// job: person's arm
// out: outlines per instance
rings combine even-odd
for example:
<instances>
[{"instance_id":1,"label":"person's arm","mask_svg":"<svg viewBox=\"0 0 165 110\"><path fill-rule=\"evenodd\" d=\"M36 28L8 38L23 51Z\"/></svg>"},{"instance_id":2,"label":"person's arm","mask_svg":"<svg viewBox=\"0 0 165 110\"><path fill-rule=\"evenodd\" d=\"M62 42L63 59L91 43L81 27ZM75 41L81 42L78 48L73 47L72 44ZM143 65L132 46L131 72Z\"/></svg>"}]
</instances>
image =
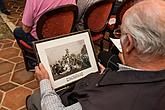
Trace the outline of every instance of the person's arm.
<instances>
[{"instance_id":1,"label":"person's arm","mask_svg":"<svg viewBox=\"0 0 165 110\"><path fill-rule=\"evenodd\" d=\"M100 74L103 74L105 69L105 68L99 61L98 63L100 71L99 75Z\"/></svg>"},{"instance_id":2,"label":"person's arm","mask_svg":"<svg viewBox=\"0 0 165 110\"><path fill-rule=\"evenodd\" d=\"M42 110L82 110L82 108L79 102L76 103L70 106L65 107L62 103L60 98L55 91L51 86L51 85L48 74L46 70L42 64L38 64L40 65L35 67L35 71L37 78L40 82L41 99L41 106Z\"/></svg>"}]
</instances>

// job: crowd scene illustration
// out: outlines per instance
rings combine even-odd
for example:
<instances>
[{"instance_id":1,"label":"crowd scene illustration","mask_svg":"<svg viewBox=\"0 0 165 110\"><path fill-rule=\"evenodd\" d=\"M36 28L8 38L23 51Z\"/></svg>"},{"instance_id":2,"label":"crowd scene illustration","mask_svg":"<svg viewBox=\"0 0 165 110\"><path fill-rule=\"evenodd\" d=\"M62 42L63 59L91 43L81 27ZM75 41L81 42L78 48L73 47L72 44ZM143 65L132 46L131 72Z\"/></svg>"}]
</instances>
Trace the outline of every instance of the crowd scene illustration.
<instances>
[{"instance_id":1,"label":"crowd scene illustration","mask_svg":"<svg viewBox=\"0 0 165 110\"><path fill-rule=\"evenodd\" d=\"M86 69L90 67L91 67L91 65L89 59L89 58L85 45L83 45L83 47L81 49L80 53L76 54L72 53L71 54L68 48L65 49L65 53L60 60L56 60L54 64L50 65L53 76L54 76L54 79L56 79L55 77L57 77L57 75L70 74Z\"/></svg>"}]
</instances>

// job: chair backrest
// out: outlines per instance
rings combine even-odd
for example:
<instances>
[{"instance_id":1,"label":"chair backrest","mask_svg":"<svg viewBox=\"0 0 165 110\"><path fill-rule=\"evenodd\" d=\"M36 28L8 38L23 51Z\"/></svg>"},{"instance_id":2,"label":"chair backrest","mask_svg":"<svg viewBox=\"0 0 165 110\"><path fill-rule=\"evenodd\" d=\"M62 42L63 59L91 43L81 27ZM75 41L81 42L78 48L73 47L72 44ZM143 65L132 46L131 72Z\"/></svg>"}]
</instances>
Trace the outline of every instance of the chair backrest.
<instances>
[{"instance_id":1,"label":"chair backrest","mask_svg":"<svg viewBox=\"0 0 165 110\"><path fill-rule=\"evenodd\" d=\"M102 0L104 1L99 1L90 6L85 13L84 18L84 25L85 29L90 29L91 32L95 32L95 33L103 31L106 25L107 21L108 21L111 14L111 12L113 5L115 1L116 0Z\"/></svg>"},{"instance_id":2,"label":"chair backrest","mask_svg":"<svg viewBox=\"0 0 165 110\"><path fill-rule=\"evenodd\" d=\"M36 30L38 38L40 39L54 37L59 35L66 34L71 32L76 22L78 14L78 10L77 6L72 4L68 4L68 5L61 6L54 9L50 10L46 12L41 16L37 22L37 25Z\"/></svg>"},{"instance_id":3,"label":"chair backrest","mask_svg":"<svg viewBox=\"0 0 165 110\"><path fill-rule=\"evenodd\" d=\"M122 4L117 11L116 16L116 23L117 27L119 25L121 25L122 18L127 9L128 9L134 5L136 3L140 1L141 0L126 0L126 1L122 3ZM116 26L115 25L115 27L116 27Z\"/></svg>"}]
</instances>

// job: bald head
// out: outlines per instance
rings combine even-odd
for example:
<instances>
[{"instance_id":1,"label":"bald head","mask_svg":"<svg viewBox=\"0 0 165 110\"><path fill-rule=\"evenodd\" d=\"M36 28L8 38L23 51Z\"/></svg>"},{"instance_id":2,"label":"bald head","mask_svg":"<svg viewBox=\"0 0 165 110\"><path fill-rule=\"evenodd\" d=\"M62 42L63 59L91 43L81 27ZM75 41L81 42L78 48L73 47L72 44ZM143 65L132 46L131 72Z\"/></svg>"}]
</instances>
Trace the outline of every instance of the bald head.
<instances>
[{"instance_id":1,"label":"bald head","mask_svg":"<svg viewBox=\"0 0 165 110\"><path fill-rule=\"evenodd\" d=\"M127 10L123 17L122 24L122 29L123 33L128 33L133 37L134 45L134 46L137 50L139 54L156 55L161 56L165 56L165 1L161 0L144 0L134 5L134 6Z\"/></svg>"}]
</instances>

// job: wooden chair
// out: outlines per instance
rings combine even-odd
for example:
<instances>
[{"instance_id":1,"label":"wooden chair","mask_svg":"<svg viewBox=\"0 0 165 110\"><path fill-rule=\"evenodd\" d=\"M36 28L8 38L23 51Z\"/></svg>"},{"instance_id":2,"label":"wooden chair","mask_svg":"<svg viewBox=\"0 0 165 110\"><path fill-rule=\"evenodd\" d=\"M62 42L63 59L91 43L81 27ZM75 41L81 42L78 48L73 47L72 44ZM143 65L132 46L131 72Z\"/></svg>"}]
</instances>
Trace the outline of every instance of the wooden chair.
<instances>
[{"instance_id":1,"label":"wooden chair","mask_svg":"<svg viewBox=\"0 0 165 110\"><path fill-rule=\"evenodd\" d=\"M37 23L37 27L36 30L38 38L41 39L45 38L52 37L60 35L65 34L72 32L73 29L77 19L78 15L78 10L77 6L73 5L64 5L66 6L62 6L58 8L51 10L45 13L45 14L41 16Z\"/></svg>"},{"instance_id":2,"label":"wooden chair","mask_svg":"<svg viewBox=\"0 0 165 110\"><path fill-rule=\"evenodd\" d=\"M112 26L108 25L107 28L109 31L107 31L111 33L110 34L109 36L112 38L116 38L113 33L115 29L117 29L121 24L122 18L125 12L136 3L140 1L141 0L128 0L124 1L118 9L117 12L115 16L116 16L116 23ZM118 50L113 44L114 43L110 43L113 45L110 45L109 50L110 52L111 50L111 54L112 53L118 54L119 51ZM121 34L120 30L117 31L119 31L118 35L119 33L118 37L119 35L118 39L119 38ZM109 42L112 42L110 39Z\"/></svg>"},{"instance_id":3,"label":"wooden chair","mask_svg":"<svg viewBox=\"0 0 165 110\"><path fill-rule=\"evenodd\" d=\"M73 29L77 19L78 13L78 9L76 5L69 4L67 5L61 6L54 9L50 10L46 12L41 16L37 22L36 30L38 38L41 39L43 39L57 36L65 34L72 32ZM36 58L32 47L26 43L22 41L20 41L22 49L24 59L26 68L27 71L32 70L30 69L34 68L36 62ZM29 64L29 60L30 61L35 64Z\"/></svg>"},{"instance_id":4,"label":"wooden chair","mask_svg":"<svg viewBox=\"0 0 165 110\"><path fill-rule=\"evenodd\" d=\"M92 39L94 43L94 44L99 45L100 49L103 50L103 43L105 28L110 17L112 8L115 1L116 0L105 0L103 1L99 1L90 6L87 10L84 16L84 25L85 29L90 29L92 35ZM99 41L99 44L95 42Z\"/></svg>"},{"instance_id":5,"label":"wooden chair","mask_svg":"<svg viewBox=\"0 0 165 110\"><path fill-rule=\"evenodd\" d=\"M119 9L117 10L116 17L116 23L114 28L116 28L120 25L121 25L122 18L125 12L136 3L140 1L141 0L125 0L127 1L123 2Z\"/></svg>"}]
</instances>

